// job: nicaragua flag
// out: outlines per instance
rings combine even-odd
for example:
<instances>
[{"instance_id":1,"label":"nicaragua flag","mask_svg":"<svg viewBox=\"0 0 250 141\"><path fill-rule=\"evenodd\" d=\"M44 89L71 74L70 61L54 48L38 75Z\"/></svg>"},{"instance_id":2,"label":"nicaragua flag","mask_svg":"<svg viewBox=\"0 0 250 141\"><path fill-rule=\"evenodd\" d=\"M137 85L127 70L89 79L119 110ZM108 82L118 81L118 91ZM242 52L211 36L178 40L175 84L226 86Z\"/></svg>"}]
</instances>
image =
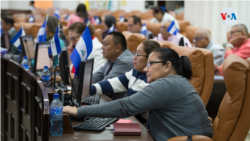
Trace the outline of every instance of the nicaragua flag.
<instances>
[{"instance_id":1,"label":"nicaragua flag","mask_svg":"<svg viewBox=\"0 0 250 141\"><path fill-rule=\"evenodd\" d=\"M29 19L29 23L34 23L34 16L32 15L30 15Z\"/></svg>"},{"instance_id":2,"label":"nicaragua flag","mask_svg":"<svg viewBox=\"0 0 250 141\"><path fill-rule=\"evenodd\" d=\"M122 16L124 15L120 16L119 22L124 22L124 17Z\"/></svg>"},{"instance_id":3,"label":"nicaragua flag","mask_svg":"<svg viewBox=\"0 0 250 141\"><path fill-rule=\"evenodd\" d=\"M101 22L99 18L97 17L99 16L95 16L94 18L95 20L96 25L97 24L101 24Z\"/></svg>"},{"instance_id":4,"label":"nicaragua flag","mask_svg":"<svg viewBox=\"0 0 250 141\"><path fill-rule=\"evenodd\" d=\"M177 34L178 32L179 34L179 31L175 23L175 21L172 21L168 29L167 28L167 32L169 32L171 34L176 36Z\"/></svg>"},{"instance_id":5,"label":"nicaragua flag","mask_svg":"<svg viewBox=\"0 0 250 141\"><path fill-rule=\"evenodd\" d=\"M66 21L70 20L69 19L69 14L67 14L67 16L65 18Z\"/></svg>"},{"instance_id":6,"label":"nicaragua flag","mask_svg":"<svg viewBox=\"0 0 250 141\"><path fill-rule=\"evenodd\" d=\"M87 18L87 20L83 23L86 24L89 22L89 18Z\"/></svg>"},{"instance_id":7,"label":"nicaragua flag","mask_svg":"<svg viewBox=\"0 0 250 141\"><path fill-rule=\"evenodd\" d=\"M43 24L40 28L37 35L36 40L35 44L36 43L41 42L46 42L46 29L47 17Z\"/></svg>"},{"instance_id":8,"label":"nicaragua flag","mask_svg":"<svg viewBox=\"0 0 250 141\"><path fill-rule=\"evenodd\" d=\"M115 31L114 25L113 23L108 32L109 33Z\"/></svg>"},{"instance_id":9,"label":"nicaragua flag","mask_svg":"<svg viewBox=\"0 0 250 141\"><path fill-rule=\"evenodd\" d=\"M146 37L147 29L146 24L144 23L141 29L141 34L144 34Z\"/></svg>"},{"instance_id":10,"label":"nicaragua flag","mask_svg":"<svg viewBox=\"0 0 250 141\"><path fill-rule=\"evenodd\" d=\"M14 45L16 48L17 46L19 53L21 50L21 45L20 38L21 36L25 36L26 35L24 30L23 29L22 27L10 41L10 43Z\"/></svg>"},{"instance_id":11,"label":"nicaragua flag","mask_svg":"<svg viewBox=\"0 0 250 141\"><path fill-rule=\"evenodd\" d=\"M0 38L2 36L3 32L2 26L0 21Z\"/></svg>"},{"instance_id":12,"label":"nicaragua flag","mask_svg":"<svg viewBox=\"0 0 250 141\"><path fill-rule=\"evenodd\" d=\"M60 21L60 15L59 8L56 8L54 12L54 16L58 18Z\"/></svg>"},{"instance_id":13,"label":"nicaragua flag","mask_svg":"<svg viewBox=\"0 0 250 141\"><path fill-rule=\"evenodd\" d=\"M87 26L81 37L76 45L76 46L72 53L70 57L71 61L72 62L74 67L75 67L75 75L79 74L78 73L78 69L80 65L81 61L82 61L86 60L91 53L93 48L92 41L92 39L88 26Z\"/></svg>"},{"instance_id":14,"label":"nicaragua flag","mask_svg":"<svg viewBox=\"0 0 250 141\"><path fill-rule=\"evenodd\" d=\"M53 56L57 56L56 55L61 53L61 48L60 43L59 36L58 32L59 34L59 26L56 31L52 40L51 41L51 45L48 50L48 54L52 54Z\"/></svg>"}]
</instances>

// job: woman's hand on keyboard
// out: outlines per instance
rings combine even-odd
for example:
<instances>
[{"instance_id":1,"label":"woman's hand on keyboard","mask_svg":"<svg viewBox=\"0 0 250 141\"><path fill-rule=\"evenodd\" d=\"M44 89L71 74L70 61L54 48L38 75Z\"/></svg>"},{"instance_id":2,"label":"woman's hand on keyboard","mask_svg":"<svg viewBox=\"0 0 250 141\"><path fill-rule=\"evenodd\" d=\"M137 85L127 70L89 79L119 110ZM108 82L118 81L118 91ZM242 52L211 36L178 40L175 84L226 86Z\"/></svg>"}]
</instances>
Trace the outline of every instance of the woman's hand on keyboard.
<instances>
[{"instance_id":1,"label":"woman's hand on keyboard","mask_svg":"<svg viewBox=\"0 0 250 141\"><path fill-rule=\"evenodd\" d=\"M63 113L68 114L72 116L78 117L77 116L77 108L75 107L68 106L64 106L63 109Z\"/></svg>"}]
</instances>

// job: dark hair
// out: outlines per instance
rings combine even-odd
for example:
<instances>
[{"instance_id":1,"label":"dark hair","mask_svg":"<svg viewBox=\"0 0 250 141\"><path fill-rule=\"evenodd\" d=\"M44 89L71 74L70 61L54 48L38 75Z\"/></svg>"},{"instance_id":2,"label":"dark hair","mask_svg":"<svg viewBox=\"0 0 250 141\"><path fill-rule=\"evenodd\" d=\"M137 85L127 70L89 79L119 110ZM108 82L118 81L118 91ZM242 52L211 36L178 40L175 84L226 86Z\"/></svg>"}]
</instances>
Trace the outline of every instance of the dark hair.
<instances>
[{"instance_id":1,"label":"dark hair","mask_svg":"<svg viewBox=\"0 0 250 141\"><path fill-rule=\"evenodd\" d=\"M133 15L128 18L133 18L133 24L137 24L139 22L140 25L142 25L141 20L138 16L134 15Z\"/></svg>"},{"instance_id":2,"label":"dark hair","mask_svg":"<svg viewBox=\"0 0 250 141\"><path fill-rule=\"evenodd\" d=\"M30 4L34 5L34 1L30 1Z\"/></svg>"},{"instance_id":3,"label":"dark hair","mask_svg":"<svg viewBox=\"0 0 250 141\"><path fill-rule=\"evenodd\" d=\"M88 15L85 4L80 4L77 6L76 13L79 17L80 17L84 19L84 22L87 21L88 17Z\"/></svg>"},{"instance_id":4,"label":"dark hair","mask_svg":"<svg viewBox=\"0 0 250 141\"><path fill-rule=\"evenodd\" d=\"M153 12L156 14L160 12L163 14L166 12L168 12L168 10L163 6L157 6L153 8Z\"/></svg>"},{"instance_id":5,"label":"dark hair","mask_svg":"<svg viewBox=\"0 0 250 141\"><path fill-rule=\"evenodd\" d=\"M152 51L158 53L158 58L162 61L170 61L177 74L181 75L189 80L191 79L192 75L192 71L190 59L186 56L183 56L179 57L178 53L174 50L169 48L159 48Z\"/></svg>"},{"instance_id":6,"label":"dark hair","mask_svg":"<svg viewBox=\"0 0 250 141\"><path fill-rule=\"evenodd\" d=\"M237 27L239 31L240 30L242 30L246 35L248 39L249 37L249 35L248 30L246 26L247 25L241 24L237 24L232 27Z\"/></svg>"},{"instance_id":7,"label":"dark hair","mask_svg":"<svg viewBox=\"0 0 250 141\"><path fill-rule=\"evenodd\" d=\"M154 49L161 48L160 44L158 42L151 40L148 40L144 41L140 44L143 44L144 48L143 48L147 55L149 56L149 55Z\"/></svg>"},{"instance_id":8,"label":"dark hair","mask_svg":"<svg viewBox=\"0 0 250 141\"><path fill-rule=\"evenodd\" d=\"M86 28L87 26L87 25L80 22L74 22L76 23L71 24L68 29L68 31L74 31L79 34L82 34ZM91 24L88 26L92 37L94 36L95 30L94 26L92 26Z\"/></svg>"},{"instance_id":9,"label":"dark hair","mask_svg":"<svg viewBox=\"0 0 250 141\"><path fill-rule=\"evenodd\" d=\"M121 45L123 50L126 50L127 48L127 46L126 39L122 33L114 31L115 32L111 32L107 34L109 35L113 35L113 38L112 39L115 45L116 45L120 44Z\"/></svg>"},{"instance_id":10,"label":"dark hair","mask_svg":"<svg viewBox=\"0 0 250 141\"><path fill-rule=\"evenodd\" d=\"M12 28L14 24L14 21L12 17L8 16L4 16L3 18L2 16L2 20L7 24L11 24Z\"/></svg>"},{"instance_id":11,"label":"dark hair","mask_svg":"<svg viewBox=\"0 0 250 141\"><path fill-rule=\"evenodd\" d=\"M110 28L114 23L114 27L116 23L116 18L115 17L111 15L107 15L106 17L105 15L105 20L104 21L108 28Z\"/></svg>"}]
</instances>

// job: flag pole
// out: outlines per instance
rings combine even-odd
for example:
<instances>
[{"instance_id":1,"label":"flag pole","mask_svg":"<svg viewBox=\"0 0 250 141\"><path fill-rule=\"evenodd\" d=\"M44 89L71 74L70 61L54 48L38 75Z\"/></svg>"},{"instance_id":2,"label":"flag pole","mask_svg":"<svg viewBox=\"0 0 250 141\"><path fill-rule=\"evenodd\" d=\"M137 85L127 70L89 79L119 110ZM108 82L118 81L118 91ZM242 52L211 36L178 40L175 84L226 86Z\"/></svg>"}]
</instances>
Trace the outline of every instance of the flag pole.
<instances>
[{"instance_id":1,"label":"flag pole","mask_svg":"<svg viewBox=\"0 0 250 141\"><path fill-rule=\"evenodd\" d=\"M60 39L60 20L58 23L58 36Z\"/></svg>"},{"instance_id":2,"label":"flag pole","mask_svg":"<svg viewBox=\"0 0 250 141\"><path fill-rule=\"evenodd\" d=\"M87 25L88 27L90 23L90 22L88 20Z\"/></svg>"},{"instance_id":3,"label":"flag pole","mask_svg":"<svg viewBox=\"0 0 250 141\"><path fill-rule=\"evenodd\" d=\"M46 24L45 22L45 32L46 30L47 23L48 17L48 13L45 20ZM44 37L43 35L43 39L44 41ZM46 37L45 36L45 38L46 38Z\"/></svg>"}]
</instances>

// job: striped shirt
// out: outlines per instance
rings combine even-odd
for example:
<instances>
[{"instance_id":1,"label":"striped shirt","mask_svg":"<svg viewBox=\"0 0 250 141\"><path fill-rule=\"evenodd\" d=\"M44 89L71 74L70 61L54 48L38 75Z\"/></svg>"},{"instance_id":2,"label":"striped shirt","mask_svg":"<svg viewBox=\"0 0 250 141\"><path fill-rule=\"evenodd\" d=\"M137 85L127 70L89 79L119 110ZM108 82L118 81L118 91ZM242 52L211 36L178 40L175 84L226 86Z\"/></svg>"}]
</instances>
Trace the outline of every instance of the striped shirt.
<instances>
[{"instance_id":1,"label":"striped shirt","mask_svg":"<svg viewBox=\"0 0 250 141\"><path fill-rule=\"evenodd\" d=\"M92 85L90 94L92 95L97 94L101 95L102 94L110 94L122 92L126 92L127 90L127 96L130 96L137 92L142 90L142 89L148 85L147 80L146 73L142 73L134 69L132 69L132 70L118 77L117 77L103 81L100 82Z\"/></svg>"}]
</instances>

